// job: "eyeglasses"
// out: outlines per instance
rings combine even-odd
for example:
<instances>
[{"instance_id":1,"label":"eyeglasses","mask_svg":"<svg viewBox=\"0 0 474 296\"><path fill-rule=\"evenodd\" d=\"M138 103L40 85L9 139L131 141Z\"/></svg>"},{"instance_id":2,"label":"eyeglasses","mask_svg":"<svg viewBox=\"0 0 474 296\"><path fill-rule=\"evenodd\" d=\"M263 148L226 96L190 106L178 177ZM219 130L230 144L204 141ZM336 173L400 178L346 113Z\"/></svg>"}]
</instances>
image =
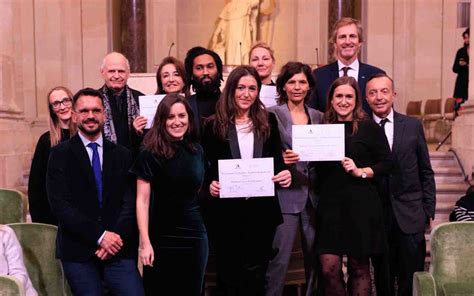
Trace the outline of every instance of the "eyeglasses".
<instances>
[{"instance_id":1,"label":"eyeglasses","mask_svg":"<svg viewBox=\"0 0 474 296\"><path fill-rule=\"evenodd\" d=\"M65 107L71 107L72 103L72 99L67 97L66 97L59 101L56 101L50 104L51 105L53 109L59 109L61 104Z\"/></svg>"}]
</instances>

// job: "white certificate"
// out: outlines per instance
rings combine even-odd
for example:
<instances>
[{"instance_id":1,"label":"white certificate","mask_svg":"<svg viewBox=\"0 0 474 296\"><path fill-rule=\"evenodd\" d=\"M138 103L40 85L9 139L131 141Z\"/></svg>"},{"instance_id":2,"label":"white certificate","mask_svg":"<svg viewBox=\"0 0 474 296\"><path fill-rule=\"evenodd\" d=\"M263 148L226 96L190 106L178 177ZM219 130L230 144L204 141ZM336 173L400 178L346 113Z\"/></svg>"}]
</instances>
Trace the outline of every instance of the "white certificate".
<instances>
[{"instance_id":1,"label":"white certificate","mask_svg":"<svg viewBox=\"0 0 474 296\"><path fill-rule=\"evenodd\" d=\"M238 197L243 198L261 196L275 196L273 180L271 180L274 174L273 158L256 158L254 159L242 159L218 160L219 179L220 187L220 198L234 198Z\"/></svg>"},{"instance_id":2,"label":"white certificate","mask_svg":"<svg viewBox=\"0 0 474 296\"><path fill-rule=\"evenodd\" d=\"M165 96L165 94L161 94L159 95L151 95L139 96L140 115L146 117L147 119L147 123L144 129L148 129L152 127L154 117L158 106Z\"/></svg>"},{"instance_id":3,"label":"white certificate","mask_svg":"<svg viewBox=\"0 0 474 296\"><path fill-rule=\"evenodd\" d=\"M278 101L278 96L276 88L276 86L266 85L262 85L259 97L261 101L265 106L267 108L277 105Z\"/></svg>"},{"instance_id":4,"label":"white certificate","mask_svg":"<svg viewBox=\"0 0 474 296\"><path fill-rule=\"evenodd\" d=\"M299 154L300 161L341 161L345 154L345 147L344 124L317 124L315 125L292 125L292 149L294 152Z\"/></svg>"}]
</instances>

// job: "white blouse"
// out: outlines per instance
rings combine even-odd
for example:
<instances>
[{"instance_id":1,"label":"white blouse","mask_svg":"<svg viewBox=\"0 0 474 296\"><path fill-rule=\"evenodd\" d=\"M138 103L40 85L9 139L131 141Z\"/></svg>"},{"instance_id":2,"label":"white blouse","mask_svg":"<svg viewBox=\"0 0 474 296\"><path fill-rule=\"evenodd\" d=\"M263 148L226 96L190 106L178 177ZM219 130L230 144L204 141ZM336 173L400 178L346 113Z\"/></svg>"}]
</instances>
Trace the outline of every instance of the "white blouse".
<instances>
[{"instance_id":1,"label":"white blouse","mask_svg":"<svg viewBox=\"0 0 474 296\"><path fill-rule=\"evenodd\" d=\"M5 225L0 224L0 275L7 275L12 276L19 280L22 283L27 296L36 296L38 295L32 284L27 272L23 259L23 254L21 246L13 230L9 227Z\"/></svg>"},{"instance_id":2,"label":"white blouse","mask_svg":"<svg viewBox=\"0 0 474 296\"><path fill-rule=\"evenodd\" d=\"M249 159L253 158L254 146L254 135L252 127L252 122L241 124L236 124L238 142L239 146L240 154L242 159Z\"/></svg>"}]
</instances>

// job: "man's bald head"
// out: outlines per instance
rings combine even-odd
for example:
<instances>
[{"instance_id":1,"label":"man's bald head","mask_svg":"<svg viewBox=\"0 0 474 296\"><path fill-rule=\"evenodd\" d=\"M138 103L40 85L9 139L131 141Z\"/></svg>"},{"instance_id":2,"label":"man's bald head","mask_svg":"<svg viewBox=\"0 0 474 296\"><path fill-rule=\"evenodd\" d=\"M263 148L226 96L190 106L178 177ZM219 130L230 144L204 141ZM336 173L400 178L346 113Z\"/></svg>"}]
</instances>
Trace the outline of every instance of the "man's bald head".
<instances>
[{"instance_id":1,"label":"man's bald head","mask_svg":"<svg viewBox=\"0 0 474 296\"><path fill-rule=\"evenodd\" d=\"M106 85L110 88L117 92L122 90L125 86L129 77L130 73L130 68L128 59L122 54L117 52L111 52L104 57L100 70L101 74L104 79Z\"/></svg>"}]
</instances>

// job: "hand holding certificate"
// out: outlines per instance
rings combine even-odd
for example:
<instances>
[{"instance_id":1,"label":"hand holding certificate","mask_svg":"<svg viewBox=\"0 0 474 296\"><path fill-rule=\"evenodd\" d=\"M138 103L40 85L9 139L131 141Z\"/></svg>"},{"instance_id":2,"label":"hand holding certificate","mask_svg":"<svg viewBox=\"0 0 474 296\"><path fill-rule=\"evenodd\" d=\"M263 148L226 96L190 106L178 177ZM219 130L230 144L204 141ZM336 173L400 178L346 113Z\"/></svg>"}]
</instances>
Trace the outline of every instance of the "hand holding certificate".
<instances>
[{"instance_id":1,"label":"hand holding certificate","mask_svg":"<svg viewBox=\"0 0 474 296\"><path fill-rule=\"evenodd\" d=\"M273 158L257 158L253 159L240 159L218 160L220 195L221 198L228 198L266 196L274 196L274 182L271 180L274 175Z\"/></svg>"},{"instance_id":2,"label":"hand holding certificate","mask_svg":"<svg viewBox=\"0 0 474 296\"><path fill-rule=\"evenodd\" d=\"M147 129L151 128L156 111L159 104L163 99L166 95L164 94L160 94L162 95L153 95L139 96L140 115L145 117L147 119L147 123L146 124L145 129Z\"/></svg>"},{"instance_id":3,"label":"hand holding certificate","mask_svg":"<svg viewBox=\"0 0 474 296\"><path fill-rule=\"evenodd\" d=\"M295 153L299 154L300 161L337 161L342 160L345 154L345 145L344 124L318 124L316 125L292 125L292 148Z\"/></svg>"}]
</instances>

